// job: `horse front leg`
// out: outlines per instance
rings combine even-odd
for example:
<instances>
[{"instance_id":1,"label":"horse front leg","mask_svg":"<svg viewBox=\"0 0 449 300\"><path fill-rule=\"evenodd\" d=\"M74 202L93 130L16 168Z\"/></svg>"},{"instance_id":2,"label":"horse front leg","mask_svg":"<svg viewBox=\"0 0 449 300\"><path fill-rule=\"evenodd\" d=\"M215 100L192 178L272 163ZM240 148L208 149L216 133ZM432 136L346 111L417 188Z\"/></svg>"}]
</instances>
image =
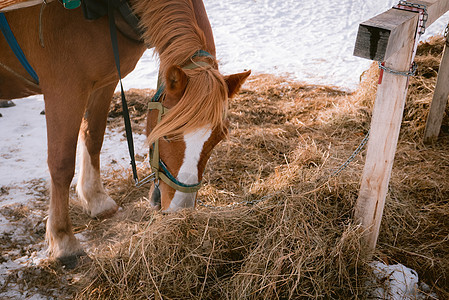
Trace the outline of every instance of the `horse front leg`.
<instances>
[{"instance_id":1,"label":"horse front leg","mask_svg":"<svg viewBox=\"0 0 449 300\"><path fill-rule=\"evenodd\" d=\"M73 91L64 91L54 88L50 93L44 93L47 128L48 156L48 165L51 177L51 193L48 218L46 228L46 239L49 246L49 256L60 260L66 267L75 267L79 256L85 255L80 244L74 236L69 215L69 188L74 175L77 139L83 113L85 109L87 101L87 93L76 93Z\"/></svg>"},{"instance_id":2,"label":"horse front leg","mask_svg":"<svg viewBox=\"0 0 449 300\"><path fill-rule=\"evenodd\" d=\"M80 174L77 185L77 191L84 209L91 217L102 218L109 217L117 212L118 206L116 203L105 191L100 177L100 152L102 145L105 131L108 112L113 93L116 85L114 84L95 91L91 94L81 128L80 133Z\"/></svg>"}]
</instances>

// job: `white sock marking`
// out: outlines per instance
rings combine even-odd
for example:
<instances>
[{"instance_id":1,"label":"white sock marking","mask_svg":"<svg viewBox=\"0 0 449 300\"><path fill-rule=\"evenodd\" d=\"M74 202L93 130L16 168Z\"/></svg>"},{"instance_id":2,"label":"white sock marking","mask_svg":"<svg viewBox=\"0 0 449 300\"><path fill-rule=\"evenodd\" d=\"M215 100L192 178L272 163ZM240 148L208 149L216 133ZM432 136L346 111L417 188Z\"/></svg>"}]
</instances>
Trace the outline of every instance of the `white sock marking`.
<instances>
[{"instance_id":1,"label":"white sock marking","mask_svg":"<svg viewBox=\"0 0 449 300\"><path fill-rule=\"evenodd\" d=\"M109 197L104 189L100 176L100 172L92 167L91 159L84 141L81 138L79 151L81 152L80 159L80 173L77 185L77 191L82 203L81 203L85 210L89 213L92 218L106 211L113 209L117 206L114 200Z\"/></svg>"}]
</instances>

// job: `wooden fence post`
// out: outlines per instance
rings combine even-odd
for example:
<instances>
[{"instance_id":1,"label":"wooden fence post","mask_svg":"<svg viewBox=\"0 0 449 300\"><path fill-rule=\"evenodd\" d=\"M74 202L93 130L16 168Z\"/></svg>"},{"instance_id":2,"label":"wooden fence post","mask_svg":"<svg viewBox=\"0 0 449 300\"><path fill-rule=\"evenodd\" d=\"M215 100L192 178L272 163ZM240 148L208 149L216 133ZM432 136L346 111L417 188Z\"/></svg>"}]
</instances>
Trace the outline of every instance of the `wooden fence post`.
<instances>
[{"instance_id":1,"label":"wooden fence post","mask_svg":"<svg viewBox=\"0 0 449 300\"><path fill-rule=\"evenodd\" d=\"M375 101L372 119L370 136L359 196L356 204L354 217L356 221L360 223L365 231L364 241L370 252L374 250L376 245L395 154L398 140L408 85L408 77L396 75L384 71L382 81L378 87L377 96ZM413 52L419 15L414 12L396 9L391 9L386 12L360 24L354 54L361 57L385 62L385 67L398 71L408 71L412 62ZM426 6L428 16L427 25L428 26L449 10L449 0L427 0L425 1L413 1Z\"/></svg>"},{"instance_id":2,"label":"wooden fence post","mask_svg":"<svg viewBox=\"0 0 449 300\"><path fill-rule=\"evenodd\" d=\"M367 155L362 177L361 186L355 209L355 220L361 223L366 231L365 236L367 246L371 249L375 249L381 221L386 197L399 135L408 85L408 77L396 75L384 71L382 82L378 87L377 95L374 106L371 124L371 131L368 143ZM411 62L411 55L414 44L412 39L408 45L385 61L385 66L394 70L406 71L410 69Z\"/></svg>"},{"instance_id":3,"label":"wooden fence post","mask_svg":"<svg viewBox=\"0 0 449 300\"><path fill-rule=\"evenodd\" d=\"M447 42L444 48L442 59L439 68L438 75L435 90L431 104L429 114L427 119L426 126L424 134L424 143L430 143L435 141L438 137L440 130L446 106L448 101L449 91L449 48Z\"/></svg>"}]
</instances>

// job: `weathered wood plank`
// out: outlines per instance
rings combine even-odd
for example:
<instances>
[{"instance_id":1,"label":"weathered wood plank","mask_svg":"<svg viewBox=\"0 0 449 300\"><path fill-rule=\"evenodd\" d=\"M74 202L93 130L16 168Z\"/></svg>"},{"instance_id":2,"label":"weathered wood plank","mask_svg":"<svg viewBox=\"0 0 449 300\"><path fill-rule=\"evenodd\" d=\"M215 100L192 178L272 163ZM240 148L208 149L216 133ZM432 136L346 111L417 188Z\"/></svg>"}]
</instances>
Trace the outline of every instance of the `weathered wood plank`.
<instances>
[{"instance_id":1,"label":"weathered wood plank","mask_svg":"<svg viewBox=\"0 0 449 300\"><path fill-rule=\"evenodd\" d=\"M418 23L418 13L395 9L391 9L360 24L354 51L354 55L360 57L378 61L385 61L396 52L400 51L407 44L410 39L414 39L415 32L410 31L410 27L416 27ZM428 19L426 26L427 27L449 10L449 0L430 0L426 1L410 1L414 3L427 5Z\"/></svg>"},{"instance_id":2,"label":"weathered wood plank","mask_svg":"<svg viewBox=\"0 0 449 300\"><path fill-rule=\"evenodd\" d=\"M440 130L446 106L448 102L449 90L449 47L446 45L444 49L442 58L439 69L436 85L427 120L426 125L424 136L424 143L431 143L435 141L438 137Z\"/></svg>"},{"instance_id":3,"label":"weathered wood plank","mask_svg":"<svg viewBox=\"0 0 449 300\"><path fill-rule=\"evenodd\" d=\"M389 183L397 145L407 91L408 83L408 78L404 76L398 76L384 71L382 84L378 85L377 97L375 101L371 125L371 129L365 165L364 167L359 195L355 208L355 220L360 223L365 231L364 240L370 251L374 250L376 245ZM385 61L385 66L397 70L406 71L410 67L412 56L411 54L414 46L414 39L408 41L400 51L393 54ZM416 29L410 27L411 31Z\"/></svg>"},{"instance_id":4,"label":"weathered wood plank","mask_svg":"<svg viewBox=\"0 0 449 300\"><path fill-rule=\"evenodd\" d=\"M428 16L427 27L434 23L437 20L448 11L449 11L449 1L447 0L428 0L426 1L411 1L419 4L423 4L427 6Z\"/></svg>"},{"instance_id":5,"label":"weathered wood plank","mask_svg":"<svg viewBox=\"0 0 449 300\"><path fill-rule=\"evenodd\" d=\"M410 29L415 28L418 21L418 14L416 13L393 9L390 10L371 19L360 24L355 46L354 51L354 55L360 57L382 62L395 53L402 49L404 45L404 41L414 40L415 35L415 31Z\"/></svg>"}]
</instances>

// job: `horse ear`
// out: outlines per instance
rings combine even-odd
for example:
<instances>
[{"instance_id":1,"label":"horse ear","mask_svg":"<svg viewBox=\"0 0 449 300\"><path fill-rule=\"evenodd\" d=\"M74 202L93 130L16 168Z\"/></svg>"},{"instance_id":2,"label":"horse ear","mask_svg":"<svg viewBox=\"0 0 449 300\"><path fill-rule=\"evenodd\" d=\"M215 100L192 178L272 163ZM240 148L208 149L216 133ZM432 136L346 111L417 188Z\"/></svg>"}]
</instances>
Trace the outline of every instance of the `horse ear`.
<instances>
[{"instance_id":1,"label":"horse ear","mask_svg":"<svg viewBox=\"0 0 449 300\"><path fill-rule=\"evenodd\" d=\"M251 70L248 71L231 75L225 76L224 79L228 87L228 97L231 98L236 95L239 91L241 87L251 73Z\"/></svg>"},{"instance_id":2,"label":"horse ear","mask_svg":"<svg viewBox=\"0 0 449 300\"><path fill-rule=\"evenodd\" d=\"M183 70L180 67L176 66L172 66L167 70L166 77L166 89L167 93L171 94L179 98L183 95L185 89L188 81L187 76Z\"/></svg>"}]
</instances>

